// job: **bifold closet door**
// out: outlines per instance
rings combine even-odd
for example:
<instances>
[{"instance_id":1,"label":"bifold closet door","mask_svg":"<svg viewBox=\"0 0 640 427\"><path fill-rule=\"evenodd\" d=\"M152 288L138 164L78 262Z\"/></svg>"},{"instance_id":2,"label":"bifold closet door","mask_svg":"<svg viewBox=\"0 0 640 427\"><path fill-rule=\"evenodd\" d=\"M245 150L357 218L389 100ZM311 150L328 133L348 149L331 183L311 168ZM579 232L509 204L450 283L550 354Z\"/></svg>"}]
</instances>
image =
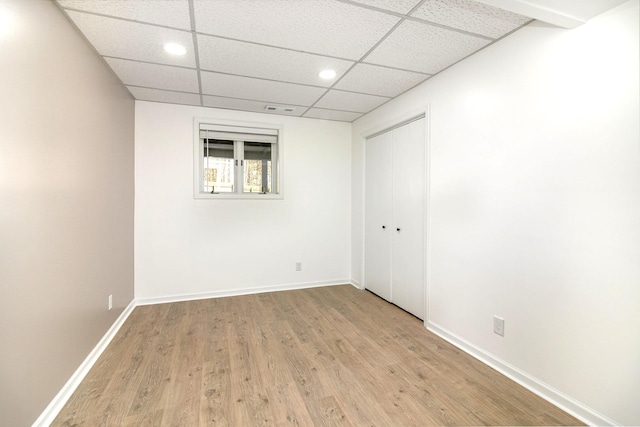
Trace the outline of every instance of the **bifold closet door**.
<instances>
[{"instance_id":1,"label":"bifold closet door","mask_svg":"<svg viewBox=\"0 0 640 427\"><path fill-rule=\"evenodd\" d=\"M425 123L423 118L393 130L392 135L392 186L393 232L391 254L391 264L392 302L421 319L425 317L424 247L425 237Z\"/></svg>"},{"instance_id":2,"label":"bifold closet door","mask_svg":"<svg viewBox=\"0 0 640 427\"><path fill-rule=\"evenodd\" d=\"M367 140L366 152L365 214L365 288L391 302L391 249L392 227L392 170L391 166L392 148L392 133L388 132Z\"/></svg>"},{"instance_id":3,"label":"bifold closet door","mask_svg":"<svg viewBox=\"0 0 640 427\"><path fill-rule=\"evenodd\" d=\"M366 145L365 188L365 268L364 287L423 320L425 316L424 246L425 234L425 119L421 118L367 140Z\"/></svg>"}]
</instances>

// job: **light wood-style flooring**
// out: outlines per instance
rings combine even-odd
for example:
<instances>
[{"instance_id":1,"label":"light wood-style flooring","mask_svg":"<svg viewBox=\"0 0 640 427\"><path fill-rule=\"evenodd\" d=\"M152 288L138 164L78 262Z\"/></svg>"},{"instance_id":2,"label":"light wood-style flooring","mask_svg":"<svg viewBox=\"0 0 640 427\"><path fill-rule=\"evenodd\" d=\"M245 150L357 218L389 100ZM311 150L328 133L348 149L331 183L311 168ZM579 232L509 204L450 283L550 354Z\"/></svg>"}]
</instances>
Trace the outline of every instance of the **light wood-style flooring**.
<instances>
[{"instance_id":1,"label":"light wood-style flooring","mask_svg":"<svg viewBox=\"0 0 640 427\"><path fill-rule=\"evenodd\" d=\"M53 426L159 426L350 425L354 426L501 425L581 425L579 421L426 330L421 321L370 293L345 285L310 289L137 307L55 420Z\"/></svg>"}]
</instances>

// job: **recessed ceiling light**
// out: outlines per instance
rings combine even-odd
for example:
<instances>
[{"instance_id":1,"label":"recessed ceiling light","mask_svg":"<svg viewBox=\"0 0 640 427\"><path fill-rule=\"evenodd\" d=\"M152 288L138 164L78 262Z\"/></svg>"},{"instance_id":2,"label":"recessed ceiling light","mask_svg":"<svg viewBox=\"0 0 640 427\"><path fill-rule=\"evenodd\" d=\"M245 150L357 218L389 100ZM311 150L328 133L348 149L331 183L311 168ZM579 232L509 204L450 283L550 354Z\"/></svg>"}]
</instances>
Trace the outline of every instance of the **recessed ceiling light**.
<instances>
[{"instance_id":1,"label":"recessed ceiling light","mask_svg":"<svg viewBox=\"0 0 640 427\"><path fill-rule=\"evenodd\" d=\"M164 50L168 53L172 55L175 55L180 56L185 55L187 51L185 47L177 43L170 42L163 45Z\"/></svg>"},{"instance_id":2,"label":"recessed ceiling light","mask_svg":"<svg viewBox=\"0 0 640 427\"><path fill-rule=\"evenodd\" d=\"M322 71L318 74L320 78L327 80L335 78L337 74L335 70L329 69L327 69Z\"/></svg>"}]
</instances>

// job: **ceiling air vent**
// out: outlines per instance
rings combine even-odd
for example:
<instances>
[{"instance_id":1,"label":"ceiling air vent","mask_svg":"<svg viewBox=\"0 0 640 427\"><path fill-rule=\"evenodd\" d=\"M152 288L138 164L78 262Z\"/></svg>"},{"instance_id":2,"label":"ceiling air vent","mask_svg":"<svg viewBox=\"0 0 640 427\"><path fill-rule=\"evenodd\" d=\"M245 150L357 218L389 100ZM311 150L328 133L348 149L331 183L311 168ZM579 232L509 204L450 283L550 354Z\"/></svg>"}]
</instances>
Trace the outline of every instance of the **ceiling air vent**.
<instances>
[{"instance_id":1,"label":"ceiling air vent","mask_svg":"<svg viewBox=\"0 0 640 427\"><path fill-rule=\"evenodd\" d=\"M280 106L266 105L265 108L266 111L275 112L294 112L296 108L290 107Z\"/></svg>"}]
</instances>

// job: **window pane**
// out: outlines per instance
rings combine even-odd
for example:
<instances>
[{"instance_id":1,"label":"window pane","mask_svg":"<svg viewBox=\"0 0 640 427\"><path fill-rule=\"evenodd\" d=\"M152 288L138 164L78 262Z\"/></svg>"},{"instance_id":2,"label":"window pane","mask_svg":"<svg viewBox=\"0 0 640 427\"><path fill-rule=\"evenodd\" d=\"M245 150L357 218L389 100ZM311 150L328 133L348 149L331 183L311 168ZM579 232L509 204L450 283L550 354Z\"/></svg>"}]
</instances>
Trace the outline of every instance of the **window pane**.
<instances>
[{"instance_id":1,"label":"window pane","mask_svg":"<svg viewBox=\"0 0 640 427\"><path fill-rule=\"evenodd\" d=\"M203 179L204 185L203 192L214 193L233 192L235 171L234 160L234 142L226 140L203 139L203 162L204 160L203 169L204 174Z\"/></svg>"},{"instance_id":2,"label":"window pane","mask_svg":"<svg viewBox=\"0 0 640 427\"><path fill-rule=\"evenodd\" d=\"M244 163L243 192L268 193L272 192L271 177L271 169L272 149L274 144L257 142L244 142Z\"/></svg>"}]
</instances>

